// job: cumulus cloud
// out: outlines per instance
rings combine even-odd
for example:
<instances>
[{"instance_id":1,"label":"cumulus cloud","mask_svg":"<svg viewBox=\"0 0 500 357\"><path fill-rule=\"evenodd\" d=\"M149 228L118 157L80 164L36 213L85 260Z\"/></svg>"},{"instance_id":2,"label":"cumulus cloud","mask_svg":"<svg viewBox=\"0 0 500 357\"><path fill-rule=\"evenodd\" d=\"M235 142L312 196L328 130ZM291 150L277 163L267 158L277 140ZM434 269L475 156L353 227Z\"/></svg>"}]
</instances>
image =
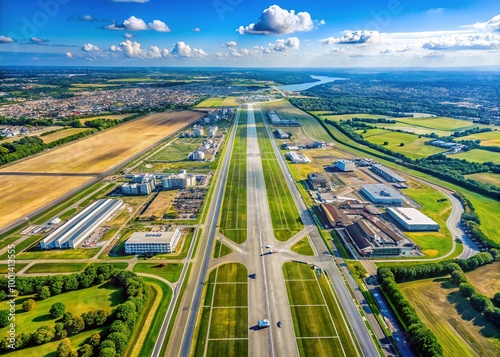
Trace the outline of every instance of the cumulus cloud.
<instances>
[{"instance_id":1,"label":"cumulus cloud","mask_svg":"<svg viewBox=\"0 0 500 357\"><path fill-rule=\"evenodd\" d=\"M48 40L35 37L33 37L30 39L30 43L35 44L42 45L46 45L48 41Z\"/></svg>"},{"instance_id":2,"label":"cumulus cloud","mask_svg":"<svg viewBox=\"0 0 500 357\"><path fill-rule=\"evenodd\" d=\"M174 47L171 52L171 55L181 57L192 57L196 56L201 57L207 56L207 53L202 49L191 48L191 47L184 42L182 41L178 41L174 46Z\"/></svg>"},{"instance_id":3,"label":"cumulus cloud","mask_svg":"<svg viewBox=\"0 0 500 357\"><path fill-rule=\"evenodd\" d=\"M238 45L237 42L233 41L230 41L226 43L226 46L229 47L236 47Z\"/></svg>"},{"instance_id":4,"label":"cumulus cloud","mask_svg":"<svg viewBox=\"0 0 500 357\"><path fill-rule=\"evenodd\" d=\"M0 43L11 43L16 41L10 37L4 36L0 36Z\"/></svg>"},{"instance_id":5,"label":"cumulus cloud","mask_svg":"<svg viewBox=\"0 0 500 357\"><path fill-rule=\"evenodd\" d=\"M134 31L141 30L145 30L149 29L145 22L141 19L134 16L130 16L130 17L122 22L124 23L120 25L115 23L114 23L105 27L106 29L115 30L129 30Z\"/></svg>"},{"instance_id":6,"label":"cumulus cloud","mask_svg":"<svg viewBox=\"0 0 500 357\"><path fill-rule=\"evenodd\" d=\"M120 52L122 51L120 47L113 45L110 46L110 51L115 52Z\"/></svg>"},{"instance_id":7,"label":"cumulus cloud","mask_svg":"<svg viewBox=\"0 0 500 357\"><path fill-rule=\"evenodd\" d=\"M66 52L66 57L68 58L72 58L73 56L71 52Z\"/></svg>"},{"instance_id":8,"label":"cumulus cloud","mask_svg":"<svg viewBox=\"0 0 500 357\"><path fill-rule=\"evenodd\" d=\"M289 50L298 50L300 45L300 40L296 37L291 37L286 40L282 39L278 39L274 44L270 42L269 46L276 51L283 52L285 52Z\"/></svg>"},{"instance_id":9,"label":"cumulus cloud","mask_svg":"<svg viewBox=\"0 0 500 357\"><path fill-rule=\"evenodd\" d=\"M155 31L160 32L169 32L171 31L169 27L163 22L159 20L155 20L151 23L149 23L149 28Z\"/></svg>"},{"instance_id":10,"label":"cumulus cloud","mask_svg":"<svg viewBox=\"0 0 500 357\"><path fill-rule=\"evenodd\" d=\"M126 33L123 35L124 37L130 39L128 38L133 38L133 35L129 33Z\"/></svg>"},{"instance_id":11,"label":"cumulus cloud","mask_svg":"<svg viewBox=\"0 0 500 357\"><path fill-rule=\"evenodd\" d=\"M83 51L88 52L95 51L99 51L99 48L97 46L90 44L92 43L86 43L88 44L84 44L82 48Z\"/></svg>"},{"instance_id":12,"label":"cumulus cloud","mask_svg":"<svg viewBox=\"0 0 500 357\"><path fill-rule=\"evenodd\" d=\"M330 37L326 39L321 40L325 45L338 44L352 44L373 43L377 43L381 42L382 38L381 34L377 31L360 30L354 31L348 30L343 32L343 36L339 38Z\"/></svg>"},{"instance_id":13,"label":"cumulus cloud","mask_svg":"<svg viewBox=\"0 0 500 357\"><path fill-rule=\"evenodd\" d=\"M485 31L496 32L500 32L500 14L493 17L493 18L486 22L479 22L472 25L468 25L463 27L471 27L480 30Z\"/></svg>"},{"instance_id":14,"label":"cumulus cloud","mask_svg":"<svg viewBox=\"0 0 500 357\"><path fill-rule=\"evenodd\" d=\"M431 50L484 50L496 48L500 48L500 35L495 34L481 33L482 34L458 35L453 35L443 36L429 40L422 45L423 48Z\"/></svg>"},{"instance_id":15,"label":"cumulus cloud","mask_svg":"<svg viewBox=\"0 0 500 357\"><path fill-rule=\"evenodd\" d=\"M200 32L202 30L198 27L196 27L192 29L194 30L192 31L196 32Z\"/></svg>"},{"instance_id":16,"label":"cumulus cloud","mask_svg":"<svg viewBox=\"0 0 500 357\"><path fill-rule=\"evenodd\" d=\"M141 48L141 44L135 41L126 40L126 41L120 43L119 47L117 46L111 46L110 50L114 52L123 52L124 55L129 58L150 59L156 59L165 58L169 57L169 53L168 49L161 49L156 46L152 46L148 49Z\"/></svg>"},{"instance_id":17,"label":"cumulus cloud","mask_svg":"<svg viewBox=\"0 0 500 357\"><path fill-rule=\"evenodd\" d=\"M287 34L299 31L311 31L314 27L314 23L309 13L307 12L300 12L296 14L294 10L289 11L280 7L277 5L273 5L264 10L257 23L253 23L247 26L241 26L236 30L241 34L276 35Z\"/></svg>"}]
</instances>

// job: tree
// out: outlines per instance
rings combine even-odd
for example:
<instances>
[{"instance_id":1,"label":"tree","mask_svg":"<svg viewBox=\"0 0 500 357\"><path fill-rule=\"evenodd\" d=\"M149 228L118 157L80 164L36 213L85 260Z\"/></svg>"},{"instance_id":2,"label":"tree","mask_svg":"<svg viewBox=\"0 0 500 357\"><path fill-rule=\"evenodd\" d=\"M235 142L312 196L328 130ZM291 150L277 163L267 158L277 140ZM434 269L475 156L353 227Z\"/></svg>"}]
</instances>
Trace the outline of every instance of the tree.
<instances>
[{"instance_id":1,"label":"tree","mask_svg":"<svg viewBox=\"0 0 500 357\"><path fill-rule=\"evenodd\" d=\"M40 327L33 333L32 337L33 341L37 344L41 344L49 342L55 337L55 330L51 327L48 325L44 325Z\"/></svg>"},{"instance_id":2,"label":"tree","mask_svg":"<svg viewBox=\"0 0 500 357\"><path fill-rule=\"evenodd\" d=\"M481 294L476 294L471 296L470 300L473 307L477 310L481 312L486 308L492 305L490 300L485 296Z\"/></svg>"},{"instance_id":3,"label":"tree","mask_svg":"<svg viewBox=\"0 0 500 357\"><path fill-rule=\"evenodd\" d=\"M94 353L93 354L93 349L91 345L87 344L84 344L78 351L78 356L81 357L92 357Z\"/></svg>"},{"instance_id":4,"label":"tree","mask_svg":"<svg viewBox=\"0 0 500 357\"><path fill-rule=\"evenodd\" d=\"M467 281L467 280L463 272L461 271L456 270L451 273L451 277L456 285L460 285L462 283L466 283Z\"/></svg>"},{"instance_id":5,"label":"tree","mask_svg":"<svg viewBox=\"0 0 500 357\"><path fill-rule=\"evenodd\" d=\"M67 323L72 319L73 319L73 314L70 312L65 312L62 317L62 322L66 324Z\"/></svg>"},{"instance_id":6,"label":"tree","mask_svg":"<svg viewBox=\"0 0 500 357\"><path fill-rule=\"evenodd\" d=\"M403 147L405 144L403 142L398 145L401 147Z\"/></svg>"},{"instance_id":7,"label":"tree","mask_svg":"<svg viewBox=\"0 0 500 357\"><path fill-rule=\"evenodd\" d=\"M85 329L85 323L82 317L75 317L71 319L66 323L66 327L71 334L77 334L83 330Z\"/></svg>"},{"instance_id":8,"label":"tree","mask_svg":"<svg viewBox=\"0 0 500 357\"><path fill-rule=\"evenodd\" d=\"M389 144L386 140L383 144L385 146Z\"/></svg>"},{"instance_id":9,"label":"tree","mask_svg":"<svg viewBox=\"0 0 500 357\"><path fill-rule=\"evenodd\" d=\"M103 348L105 349L101 349L99 353L99 357L115 357L116 355L116 350L112 348Z\"/></svg>"},{"instance_id":10,"label":"tree","mask_svg":"<svg viewBox=\"0 0 500 357\"><path fill-rule=\"evenodd\" d=\"M109 316L109 312L106 310L96 310L95 315L95 322L96 326L100 326L106 323L107 320Z\"/></svg>"},{"instance_id":11,"label":"tree","mask_svg":"<svg viewBox=\"0 0 500 357\"><path fill-rule=\"evenodd\" d=\"M107 348L112 348L116 353L116 347L113 341L107 339L103 341L102 342L99 346L100 351L101 350Z\"/></svg>"},{"instance_id":12,"label":"tree","mask_svg":"<svg viewBox=\"0 0 500 357\"><path fill-rule=\"evenodd\" d=\"M63 277L59 275L52 277L52 279L50 284L50 288L52 295L57 295L62 293L64 285Z\"/></svg>"},{"instance_id":13,"label":"tree","mask_svg":"<svg viewBox=\"0 0 500 357\"><path fill-rule=\"evenodd\" d=\"M459 286L459 291L461 295L467 298L470 298L471 296L476 294L476 290L472 284L468 283L461 283Z\"/></svg>"},{"instance_id":14,"label":"tree","mask_svg":"<svg viewBox=\"0 0 500 357\"><path fill-rule=\"evenodd\" d=\"M64 338L60 343L57 349L58 357L78 357L78 353L77 352L73 347L69 338Z\"/></svg>"},{"instance_id":15,"label":"tree","mask_svg":"<svg viewBox=\"0 0 500 357\"><path fill-rule=\"evenodd\" d=\"M86 326L89 327L93 327L95 324L95 318L96 312L94 311L88 311L90 312L83 313L82 316Z\"/></svg>"},{"instance_id":16,"label":"tree","mask_svg":"<svg viewBox=\"0 0 500 357\"><path fill-rule=\"evenodd\" d=\"M54 328L56 337L59 339L62 339L67 337L67 332L65 328L63 323L59 322L55 324Z\"/></svg>"},{"instance_id":17,"label":"tree","mask_svg":"<svg viewBox=\"0 0 500 357\"><path fill-rule=\"evenodd\" d=\"M49 311L51 317L53 318L57 318L62 317L65 312L65 306L64 304L60 302L55 302L51 307Z\"/></svg>"},{"instance_id":18,"label":"tree","mask_svg":"<svg viewBox=\"0 0 500 357\"><path fill-rule=\"evenodd\" d=\"M109 334L107 338L107 340L114 342L116 349L117 354L122 355L125 351L127 346L128 340L127 336L119 332L112 332L114 333Z\"/></svg>"},{"instance_id":19,"label":"tree","mask_svg":"<svg viewBox=\"0 0 500 357\"><path fill-rule=\"evenodd\" d=\"M89 344L93 347L97 347L99 345L101 338L100 334L99 333L95 333L91 335L88 340L88 344Z\"/></svg>"},{"instance_id":20,"label":"tree","mask_svg":"<svg viewBox=\"0 0 500 357\"><path fill-rule=\"evenodd\" d=\"M497 307L500 308L500 292L496 292L492 300L493 304Z\"/></svg>"},{"instance_id":21,"label":"tree","mask_svg":"<svg viewBox=\"0 0 500 357\"><path fill-rule=\"evenodd\" d=\"M80 284L76 274L72 274L70 275L65 277L64 282L64 287L66 291L70 291L78 289L79 285Z\"/></svg>"},{"instance_id":22,"label":"tree","mask_svg":"<svg viewBox=\"0 0 500 357\"><path fill-rule=\"evenodd\" d=\"M8 325L9 325L9 311L7 310L0 310L0 327L4 327Z\"/></svg>"},{"instance_id":23,"label":"tree","mask_svg":"<svg viewBox=\"0 0 500 357\"><path fill-rule=\"evenodd\" d=\"M496 260L500 259L500 251L499 249L491 248L489 251L492 256L494 260Z\"/></svg>"},{"instance_id":24,"label":"tree","mask_svg":"<svg viewBox=\"0 0 500 357\"><path fill-rule=\"evenodd\" d=\"M22 305L23 310L27 312L32 310L36 307L36 303L34 299L28 299L24 301Z\"/></svg>"},{"instance_id":25,"label":"tree","mask_svg":"<svg viewBox=\"0 0 500 357\"><path fill-rule=\"evenodd\" d=\"M37 295L37 298L40 300L44 300L50 297L51 295L50 290L48 286L43 286L39 291Z\"/></svg>"},{"instance_id":26,"label":"tree","mask_svg":"<svg viewBox=\"0 0 500 357\"><path fill-rule=\"evenodd\" d=\"M127 336L131 335L130 334L130 330L126 324L123 321L119 320L115 320L111 325L109 331L110 333L117 332L121 333Z\"/></svg>"}]
</instances>

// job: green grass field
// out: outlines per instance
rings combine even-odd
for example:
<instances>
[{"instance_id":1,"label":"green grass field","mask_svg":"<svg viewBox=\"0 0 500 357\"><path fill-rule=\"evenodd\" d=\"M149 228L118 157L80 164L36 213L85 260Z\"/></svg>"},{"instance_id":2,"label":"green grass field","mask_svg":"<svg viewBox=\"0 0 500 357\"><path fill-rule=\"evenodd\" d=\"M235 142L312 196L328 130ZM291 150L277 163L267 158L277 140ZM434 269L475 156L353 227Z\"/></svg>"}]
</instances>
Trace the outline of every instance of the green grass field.
<instances>
[{"instance_id":1,"label":"green grass field","mask_svg":"<svg viewBox=\"0 0 500 357\"><path fill-rule=\"evenodd\" d=\"M187 157L190 152L195 151L199 147L203 140L204 139L198 138L178 138L169 145L163 150L158 153L154 156L149 158L147 162L161 161L174 162L183 161L187 161Z\"/></svg>"},{"instance_id":2,"label":"green grass field","mask_svg":"<svg viewBox=\"0 0 500 357\"><path fill-rule=\"evenodd\" d=\"M291 247L291 250L297 253L308 256L314 256L314 252L311 246L307 237L304 237L304 238L295 244Z\"/></svg>"},{"instance_id":3,"label":"green grass field","mask_svg":"<svg viewBox=\"0 0 500 357\"><path fill-rule=\"evenodd\" d=\"M222 208L220 219L220 229L222 234L228 238L239 244L245 242L247 235L247 176L246 167L247 159L246 155L247 143L247 111L242 109L238 125L226 183Z\"/></svg>"},{"instance_id":4,"label":"green grass field","mask_svg":"<svg viewBox=\"0 0 500 357\"><path fill-rule=\"evenodd\" d=\"M87 259L91 258L98 253L101 248L81 248L79 249L67 249L41 250L31 250L25 251L17 255L17 260L32 260L55 259Z\"/></svg>"},{"instance_id":5,"label":"green grass field","mask_svg":"<svg viewBox=\"0 0 500 357\"><path fill-rule=\"evenodd\" d=\"M357 356L359 352L341 311L331 283L325 274L317 275L310 265L296 263L284 263L283 270L294 327L299 352L300 356L322 355L337 356Z\"/></svg>"},{"instance_id":6,"label":"green grass field","mask_svg":"<svg viewBox=\"0 0 500 357\"><path fill-rule=\"evenodd\" d=\"M443 356L471 356L492 357L497 356L500 349L500 332L478 312L472 306L469 301L460 295L457 288L449 277L443 278L422 280L399 284L402 291L415 308L419 316L434 333L443 349Z\"/></svg>"},{"instance_id":7,"label":"green grass field","mask_svg":"<svg viewBox=\"0 0 500 357\"><path fill-rule=\"evenodd\" d=\"M486 162L492 162L496 164L500 164L500 152L494 152L478 149L474 149L469 151L460 153L453 155L448 156L449 158L464 159L468 161L481 163Z\"/></svg>"},{"instance_id":8,"label":"green grass field","mask_svg":"<svg viewBox=\"0 0 500 357\"><path fill-rule=\"evenodd\" d=\"M285 241L303 228L298 212L281 170L276 157L270 140L259 112L255 110L255 118L259 145L267 193L275 237L281 241Z\"/></svg>"},{"instance_id":9,"label":"green grass field","mask_svg":"<svg viewBox=\"0 0 500 357\"><path fill-rule=\"evenodd\" d=\"M431 155L444 152L448 150L425 144L430 139L424 137L420 138L416 135L408 133L395 132L382 129L370 129L365 133L361 130L357 130L358 134L362 135L365 140L384 147L393 151L401 153L410 158L415 159L424 158ZM382 145L387 141L389 145ZM399 146L402 142L405 146Z\"/></svg>"},{"instance_id":10,"label":"green grass field","mask_svg":"<svg viewBox=\"0 0 500 357\"><path fill-rule=\"evenodd\" d=\"M215 245L213 257L215 258L219 258L229 254L233 252L233 250L219 241L220 240L217 240Z\"/></svg>"},{"instance_id":11,"label":"green grass field","mask_svg":"<svg viewBox=\"0 0 500 357\"><path fill-rule=\"evenodd\" d=\"M500 174L490 173L476 173L478 174L473 174L467 175L464 177L472 179L485 183L500 187Z\"/></svg>"},{"instance_id":12,"label":"green grass field","mask_svg":"<svg viewBox=\"0 0 500 357\"><path fill-rule=\"evenodd\" d=\"M104 283L104 284L74 291L67 292L42 300L36 301L36 306L33 310L26 312L22 309L22 305L25 300L34 297L32 295L20 296L16 299L16 319L17 333L26 332L32 333L39 327L45 324L53 325L56 321L50 317L49 312L51 306L56 302L60 302L66 305L66 312L70 312L75 316L79 316L83 313L92 310L103 309L111 312L111 309L124 301L124 297L121 289L115 289L111 283ZM0 334L4 335L9 328L5 327L0 329Z\"/></svg>"},{"instance_id":13,"label":"green grass field","mask_svg":"<svg viewBox=\"0 0 500 357\"><path fill-rule=\"evenodd\" d=\"M144 273L156 275L165 279L173 283L178 281L183 268L183 264L179 263L169 263L165 265L154 263L138 263L133 266L133 271L139 273Z\"/></svg>"},{"instance_id":14,"label":"green grass field","mask_svg":"<svg viewBox=\"0 0 500 357\"><path fill-rule=\"evenodd\" d=\"M224 100L224 98L222 97L218 97L214 98L209 98L203 101L195 106L197 108L202 108L219 107Z\"/></svg>"},{"instance_id":15,"label":"green grass field","mask_svg":"<svg viewBox=\"0 0 500 357\"><path fill-rule=\"evenodd\" d=\"M219 356L225 352L230 356L234 355L243 356L248 355L248 276L248 271L244 265L237 263L229 263L214 269L210 274L206 283L204 303L198 323L197 340L193 356Z\"/></svg>"},{"instance_id":16,"label":"green grass field","mask_svg":"<svg viewBox=\"0 0 500 357\"><path fill-rule=\"evenodd\" d=\"M28 268L25 272L26 273L70 273L83 271L87 265L87 263L56 263L58 264L50 263L37 263Z\"/></svg>"},{"instance_id":17,"label":"green grass field","mask_svg":"<svg viewBox=\"0 0 500 357\"><path fill-rule=\"evenodd\" d=\"M500 146L500 131L496 130L494 131L486 132L469 135L461 138L459 139L463 140L480 140L482 146Z\"/></svg>"}]
</instances>

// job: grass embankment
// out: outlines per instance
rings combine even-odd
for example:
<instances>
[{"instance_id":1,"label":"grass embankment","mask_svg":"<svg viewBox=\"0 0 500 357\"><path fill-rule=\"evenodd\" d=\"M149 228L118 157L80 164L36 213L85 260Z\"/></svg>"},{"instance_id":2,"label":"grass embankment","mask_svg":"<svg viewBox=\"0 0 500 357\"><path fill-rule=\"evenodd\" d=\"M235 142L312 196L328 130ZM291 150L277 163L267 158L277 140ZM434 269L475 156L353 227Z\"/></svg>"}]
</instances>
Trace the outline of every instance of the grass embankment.
<instances>
[{"instance_id":1,"label":"grass embankment","mask_svg":"<svg viewBox=\"0 0 500 357\"><path fill-rule=\"evenodd\" d=\"M178 263L159 264L155 263L138 263L133 266L133 271L139 273L145 273L159 276L173 283L178 282L184 264Z\"/></svg>"},{"instance_id":2,"label":"grass embankment","mask_svg":"<svg viewBox=\"0 0 500 357\"><path fill-rule=\"evenodd\" d=\"M313 269L308 265L296 263L285 263L283 269L287 290L299 352L301 356L324 355L334 355L355 356L359 354L346 323L342 316L339 303L333 293L333 289L326 274L317 275Z\"/></svg>"},{"instance_id":3,"label":"grass embankment","mask_svg":"<svg viewBox=\"0 0 500 357\"><path fill-rule=\"evenodd\" d=\"M36 263L27 269L24 273L51 273L55 274L60 273L69 273L80 272L84 270L88 263L60 263L56 264L50 263Z\"/></svg>"},{"instance_id":4,"label":"grass embankment","mask_svg":"<svg viewBox=\"0 0 500 357\"><path fill-rule=\"evenodd\" d=\"M246 155L247 149L247 111L242 109L240 117L232 152L227 181L225 188L220 219L220 229L222 234L228 238L239 244L243 243L247 237L247 159Z\"/></svg>"},{"instance_id":5,"label":"grass embankment","mask_svg":"<svg viewBox=\"0 0 500 357\"><path fill-rule=\"evenodd\" d=\"M307 237L305 237L291 247L290 249L296 253L308 256L314 256L314 252L311 246Z\"/></svg>"},{"instance_id":6,"label":"grass embankment","mask_svg":"<svg viewBox=\"0 0 500 357\"><path fill-rule=\"evenodd\" d=\"M199 326L194 356L248 356L248 271L244 265L237 263L230 263L223 265L212 271L206 284L204 302L197 326Z\"/></svg>"},{"instance_id":7,"label":"grass embankment","mask_svg":"<svg viewBox=\"0 0 500 357\"><path fill-rule=\"evenodd\" d=\"M275 237L282 242L287 240L303 228L297 209L287 185L272 146L271 139L268 135L263 122L259 111L254 111L255 119L262 163L269 205Z\"/></svg>"}]
</instances>

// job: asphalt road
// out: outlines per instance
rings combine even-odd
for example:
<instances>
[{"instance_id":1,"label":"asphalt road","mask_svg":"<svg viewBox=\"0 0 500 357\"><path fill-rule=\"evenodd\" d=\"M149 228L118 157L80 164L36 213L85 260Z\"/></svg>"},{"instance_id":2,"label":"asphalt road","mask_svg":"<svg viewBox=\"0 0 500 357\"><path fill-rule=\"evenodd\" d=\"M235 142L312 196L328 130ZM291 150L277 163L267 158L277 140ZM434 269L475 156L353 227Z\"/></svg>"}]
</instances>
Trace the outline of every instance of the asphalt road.
<instances>
[{"instance_id":1,"label":"asphalt road","mask_svg":"<svg viewBox=\"0 0 500 357\"><path fill-rule=\"evenodd\" d=\"M363 355L367 357L375 357L379 356L378 352L363 319L358 310L335 262L330 255L328 248L320 236L313 218L310 213L291 175L284 158L279 149L275 141L271 140L275 154L278 158L278 162L283 173L288 186L293 197L303 223L311 232L309 235L315 248L320 254L317 260L317 265L327 272L333 284L335 290L338 296L342 307L347 315L347 319L351 326L354 333L353 338L357 340L361 348ZM273 137L270 129L266 122L266 129L270 138ZM375 328L379 326L372 326Z\"/></svg>"},{"instance_id":2,"label":"asphalt road","mask_svg":"<svg viewBox=\"0 0 500 357\"><path fill-rule=\"evenodd\" d=\"M192 268L193 273L189 278L181 301L180 308L177 314L165 356L188 356L192 347L194 332L198 315L203 288L203 283L207 273L214 240L216 234L218 218L220 213L227 176L230 159L236 133L236 127L239 120L240 112L238 109L232 130L227 144L226 153L222 159L222 163L218 176L214 178L215 182L215 187L206 220L207 224L200 239L199 246L197 250L200 254L195 257ZM152 354L156 357L159 354Z\"/></svg>"}]
</instances>

